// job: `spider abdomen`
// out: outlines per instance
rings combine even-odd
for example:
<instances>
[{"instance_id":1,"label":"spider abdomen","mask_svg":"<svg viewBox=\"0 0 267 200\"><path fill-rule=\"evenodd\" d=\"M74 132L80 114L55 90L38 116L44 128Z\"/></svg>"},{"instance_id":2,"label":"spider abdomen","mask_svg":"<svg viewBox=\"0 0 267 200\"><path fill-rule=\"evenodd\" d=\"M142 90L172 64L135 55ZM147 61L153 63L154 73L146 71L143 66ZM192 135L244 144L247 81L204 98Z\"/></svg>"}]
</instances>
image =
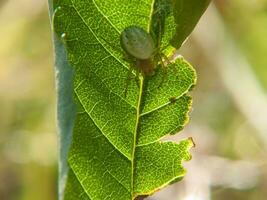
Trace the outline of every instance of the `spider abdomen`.
<instances>
[{"instance_id":1,"label":"spider abdomen","mask_svg":"<svg viewBox=\"0 0 267 200\"><path fill-rule=\"evenodd\" d=\"M142 60L146 60L152 58L155 50L155 47L154 42L150 34L148 33L143 29L139 27L135 26L131 26L124 29L124 30L121 34L121 45L125 52L131 56L138 59Z\"/></svg>"}]
</instances>

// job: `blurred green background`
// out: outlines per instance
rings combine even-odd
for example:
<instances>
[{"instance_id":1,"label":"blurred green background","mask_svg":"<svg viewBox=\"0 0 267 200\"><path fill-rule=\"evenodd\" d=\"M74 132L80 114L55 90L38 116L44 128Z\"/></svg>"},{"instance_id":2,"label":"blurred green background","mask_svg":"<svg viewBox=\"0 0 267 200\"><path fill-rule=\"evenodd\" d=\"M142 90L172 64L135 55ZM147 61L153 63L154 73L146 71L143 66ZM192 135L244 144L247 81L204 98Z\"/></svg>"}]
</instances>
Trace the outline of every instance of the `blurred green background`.
<instances>
[{"instance_id":1,"label":"blurred green background","mask_svg":"<svg viewBox=\"0 0 267 200\"><path fill-rule=\"evenodd\" d=\"M18 1L14 0L6 1L0 0L0 94L0 160L0 200L51 200L56 199L57 181L57 169L56 165L57 155L57 144L55 120L55 92L52 45L51 40L51 34L46 2L39 0L22 0Z\"/></svg>"},{"instance_id":2,"label":"blurred green background","mask_svg":"<svg viewBox=\"0 0 267 200\"><path fill-rule=\"evenodd\" d=\"M215 0L201 20L198 26L188 41L179 51L188 60L194 65L198 73L198 84L192 93L194 101L190 124L176 138L177 140L189 136L193 136L197 146L192 150L193 160L185 164L189 172L184 180L157 193L149 199L162 200L267 200L267 194L267 64L267 0ZM39 0L0 0L0 7L0 133L0 200L56 200L57 188L57 144L55 116L55 84L53 62L53 52L47 2Z\"/></svg>"}]
</instances>

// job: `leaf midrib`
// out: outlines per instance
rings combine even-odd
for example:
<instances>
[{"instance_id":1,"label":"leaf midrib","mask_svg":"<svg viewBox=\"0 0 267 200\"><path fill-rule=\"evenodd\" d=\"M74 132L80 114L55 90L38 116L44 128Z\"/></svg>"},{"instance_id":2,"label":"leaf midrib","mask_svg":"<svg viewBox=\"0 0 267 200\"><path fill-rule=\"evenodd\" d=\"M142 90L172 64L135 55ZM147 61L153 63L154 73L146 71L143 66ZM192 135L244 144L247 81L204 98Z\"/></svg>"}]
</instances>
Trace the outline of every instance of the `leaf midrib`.
<instances>
[{"instance_id":1,"label":"leaf midrib","mask_svg":"<svg viewBox=\"0 0 267 200\"><path fill-rule=\"evenodd\" d=\"M136 119L134 134L134 139L132 152L131 167L131 194L132 200L134 197L134 180L135 160L135 155L137 136L139 124L140 117L141 117L140 113L141 109L141 105L143 90L144 78L141 74L139 77L140 81L140 86L138 100L137 108Z\"/></svg>"},{"instance_id":2,"label":"leaf midrib","mask_svg":"<svg viewBox=\"0 0 267 200\"><path fill-rule=\"evenodd\" d=\"M140 82L140 86L138 100L136 117L136 121L134 134L134 138L132 154L131 173L131 195L132 200L135 199L134 188L134 180L135 160L135 152L137 144L137 139L139 123L141 116L141 107L143 90L144 82L144 78L145 78L140 72L139 76ZM148 33L150 32L151 24L152 24L152 20L154 9L155 0L152 0L148 26L147 29Z\"/></svg>"},{"instance_id":3,"label":"leaf midrib","mask_svg":"<svg viewBox=\"0 0 267 200\"><path fill-rule=\"evenodd\" d=\"M139 75L140 85L137 107L136 108L136 119L134 135L134 139L132 152L131 165L131 198L133 199L135 198L134 189L134 184L135 156L135 152L137 145L136 143L137 141L138 130L140 118L142 115L141 110L142 96L143 92L144 78L142 74ZM126 66L111 53L100 40L97 36L85 21L81 14L80 14L72 0L71 1L73 7L78 15L89 30L106 51L114 58L125 67L128 69L127 66ZM150 32L150 30L154 8L155 0L152 0L151 5L151 10L149 18L149 22L148 24L147 31ZM118 30L116 28L111 22L101 11L94 0L92 0L92 1L96 8L99 12L110 24L116 31L120 34ZM93 121L96 126L102 132L101 128L97 126L97 125L90 114L83 105L76 90L75 91L75 92L82 106L85 111ZM126 155L123 154L120 150L116 148L112 142L108 140L115 148L116 150L129 159ZM119 95L117 95L121 98L125 101L126 100ZM153 109L151 112L155 111L157 109ZM132 106L131 103L130 106Z\"/></svg>"}]
</instances>

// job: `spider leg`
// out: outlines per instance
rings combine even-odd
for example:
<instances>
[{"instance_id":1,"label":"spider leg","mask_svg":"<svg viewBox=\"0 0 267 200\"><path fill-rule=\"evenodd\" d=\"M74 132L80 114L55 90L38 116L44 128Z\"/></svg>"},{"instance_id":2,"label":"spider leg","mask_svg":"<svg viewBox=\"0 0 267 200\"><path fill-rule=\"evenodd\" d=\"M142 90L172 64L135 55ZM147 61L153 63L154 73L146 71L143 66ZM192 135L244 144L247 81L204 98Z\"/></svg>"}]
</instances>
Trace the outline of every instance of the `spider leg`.
<instances>
[{"instance_id":1,"label":"spider leg","mask_svg":"<svg viewBox=\"0 0 267 200\"><path fill-rule=\"evenodd\" d=\"M158 87L158 88L162 86L162 85L165 81L167 79L168 73L168 69L167 64L166 66L164 62L161 54L157 54L159 55L157 56L159 60L161 67L163 71L163 76L161 81Z\"/></svg>"},{"instance_id":2,"label":"spider leg","mask_svg":"<svg viewBox=\"0 0 267 200\"><path fill-rule=\"evenodd\" d=\"M137 73L135 77L136 85L137 83L138 88L140 88L139 75L141 73L140 69L137 69Z\"/></svg>"},{"instance_id":3,"label":"spider leg","mask_svg":"<svg viewBox=\"0 0 267 200\"><path fill-rule=\"evenodd\" d=\"M163 83L164 83L168 76L168 72L169 68L168 66L172 63L171 62L167 56L163 53L161 53L157 55L158 60L160 60L157 62L160 62L161 67L163 71L163 75L160 85L157 87L161 87ZM175 67L171 67L172 71L173 70L176 75L176 79L178 79L178 72L176 68Z\"/></svg>"},{"instance_id":4,"label":"spider leg","mask_svg":"<svg viewBox=\"0 0 267 200\"><path fill-rule=\"evenodd\" d=\"M159 31L157 45L157 49L158 47L160 51L161 44L162 34L162 29L161 22L160 18L157 18L158 21Z\"/></svg>"},{"instance_id":5,"label":"spider leg","mask_svg":"<svg viewBox=\"0 0 267 200\"><path fill-rule=\"evenodd\" d=\"M121 50L116 46L115 46L104 38L105 37L101 36L99 37L110 47L111 47L112 50L119 52L121 52Z\"/></svg>"},{"instance_id":6,"label":"spider leg","mask_svg":"<svg viewBox=\"0 0 267 200\"><path fill-rule=\"evenodd\" d=\"M166 62L168 66L169 64L170 66L171 62L167 56L166 55L162 53L162 57L164 58L165 64ZM177 69L175 68L177 67L173 67L171 68L177 76L175 77L178 78L178 74L179 74Z\"/></svg>"},{"instance_id":7,"label":"spider leg","mask_svg":"<svg viewBox=\"0 0 267 200\"><path fill-rule=\"evenodd\" d=\"M128 71L126 80L125 81L124 96L125 98L127 96L128 88L130 81L132 78L132 74L133 68L131 64L130 67Z\"/></svg>"},{"instance_id":8,"label":"spider leg","mask_svg":"<svg viewBox=\"0 0 267 200\"><path fill-rule=\"evenodd\" d=\"M130 80L135 79L137 86L140 87L139 83L139 79L138 77L140 76L137 76L141 73L139 69L137 68L136 67L136 62L135 60L131 60L129 57L127 61L129 62L130 66L129 70L127 74L127 77L125 83L124 95L125 97L127 96L128 88L130 81ZM133 74L134 69L136 71L136 75L134 77L132 76Z\"/></svg>"},{"instance_id":9,"label":"spider leg","mask_svg":"<svg viewBox=\"0 0 267 200\"><path fill-rule=\"evenodd\" d=\"M167 56L163 53L160 54L160 55L162 59L163 57L164 61L162 61L168 65L172 63L171 62Z\"/></svg>"},{"instance_id":10,"label":"spider leg","mask_svg":"<svg viewBox=\"0 0 267 200\"><path fill-rule=\"evenodd\" d=\"M160 10L158 9L156 10L154 10L152 18L153 20L153 22L151 26L151 30L150 33L153 39L156 46L155 45L155 50L154 55L155 55L160 51L162 35L163 30L162 23L160 15Z\"/></svg>"}]
</instances>

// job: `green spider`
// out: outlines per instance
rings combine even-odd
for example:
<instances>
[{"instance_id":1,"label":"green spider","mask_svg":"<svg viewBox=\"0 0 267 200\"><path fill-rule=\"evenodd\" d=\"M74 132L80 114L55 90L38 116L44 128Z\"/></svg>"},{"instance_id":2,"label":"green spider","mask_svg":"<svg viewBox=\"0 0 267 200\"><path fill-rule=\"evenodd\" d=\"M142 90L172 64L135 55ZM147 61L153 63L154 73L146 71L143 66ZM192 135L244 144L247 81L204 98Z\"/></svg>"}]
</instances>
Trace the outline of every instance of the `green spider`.
<instances>
[{"instance_id":1,"label":"green spider","mask_svg":"<svg viewBox=\"0 0 267 200\"><path fill-rule=\"evenodd\" d=\"M120 40L121 46L125 53L125 60L129 62L131 67L129 70L130 75L133 67L137 72L137 74L141 73L145 76L151 76L153 75L158 64L162 67L166 73L166 62L169 63L169 59L163 54L160 48L160 41L156 47L155 42L150 34L143 29L137 26L129 26L123 30L120 36ZM126 85L126 93L127 91L128 82ZM163 81L165 78L163 76Z\"/></svg>"},{"instance_id":2,"label":"green spider","mask_svg":"<svg viewBox=\"0 0 267 200\"><path fill-rule=\"evenodd\" d=\"M132 61L132 63L136 67L138 71L142 72L146 77L146 75L150 76L154 74L154 70L159 61L161 64L165 66L163 62L167 59L165 55L160 51L160 47L156 47L155 43L151 35L148 33L143 29L137 26L129 26L122 31L120 38L121 47L122 47L126 54L126 60L128 61ZM164 60L162 59L164 56Z\"/></svg>"}]
</instances>

